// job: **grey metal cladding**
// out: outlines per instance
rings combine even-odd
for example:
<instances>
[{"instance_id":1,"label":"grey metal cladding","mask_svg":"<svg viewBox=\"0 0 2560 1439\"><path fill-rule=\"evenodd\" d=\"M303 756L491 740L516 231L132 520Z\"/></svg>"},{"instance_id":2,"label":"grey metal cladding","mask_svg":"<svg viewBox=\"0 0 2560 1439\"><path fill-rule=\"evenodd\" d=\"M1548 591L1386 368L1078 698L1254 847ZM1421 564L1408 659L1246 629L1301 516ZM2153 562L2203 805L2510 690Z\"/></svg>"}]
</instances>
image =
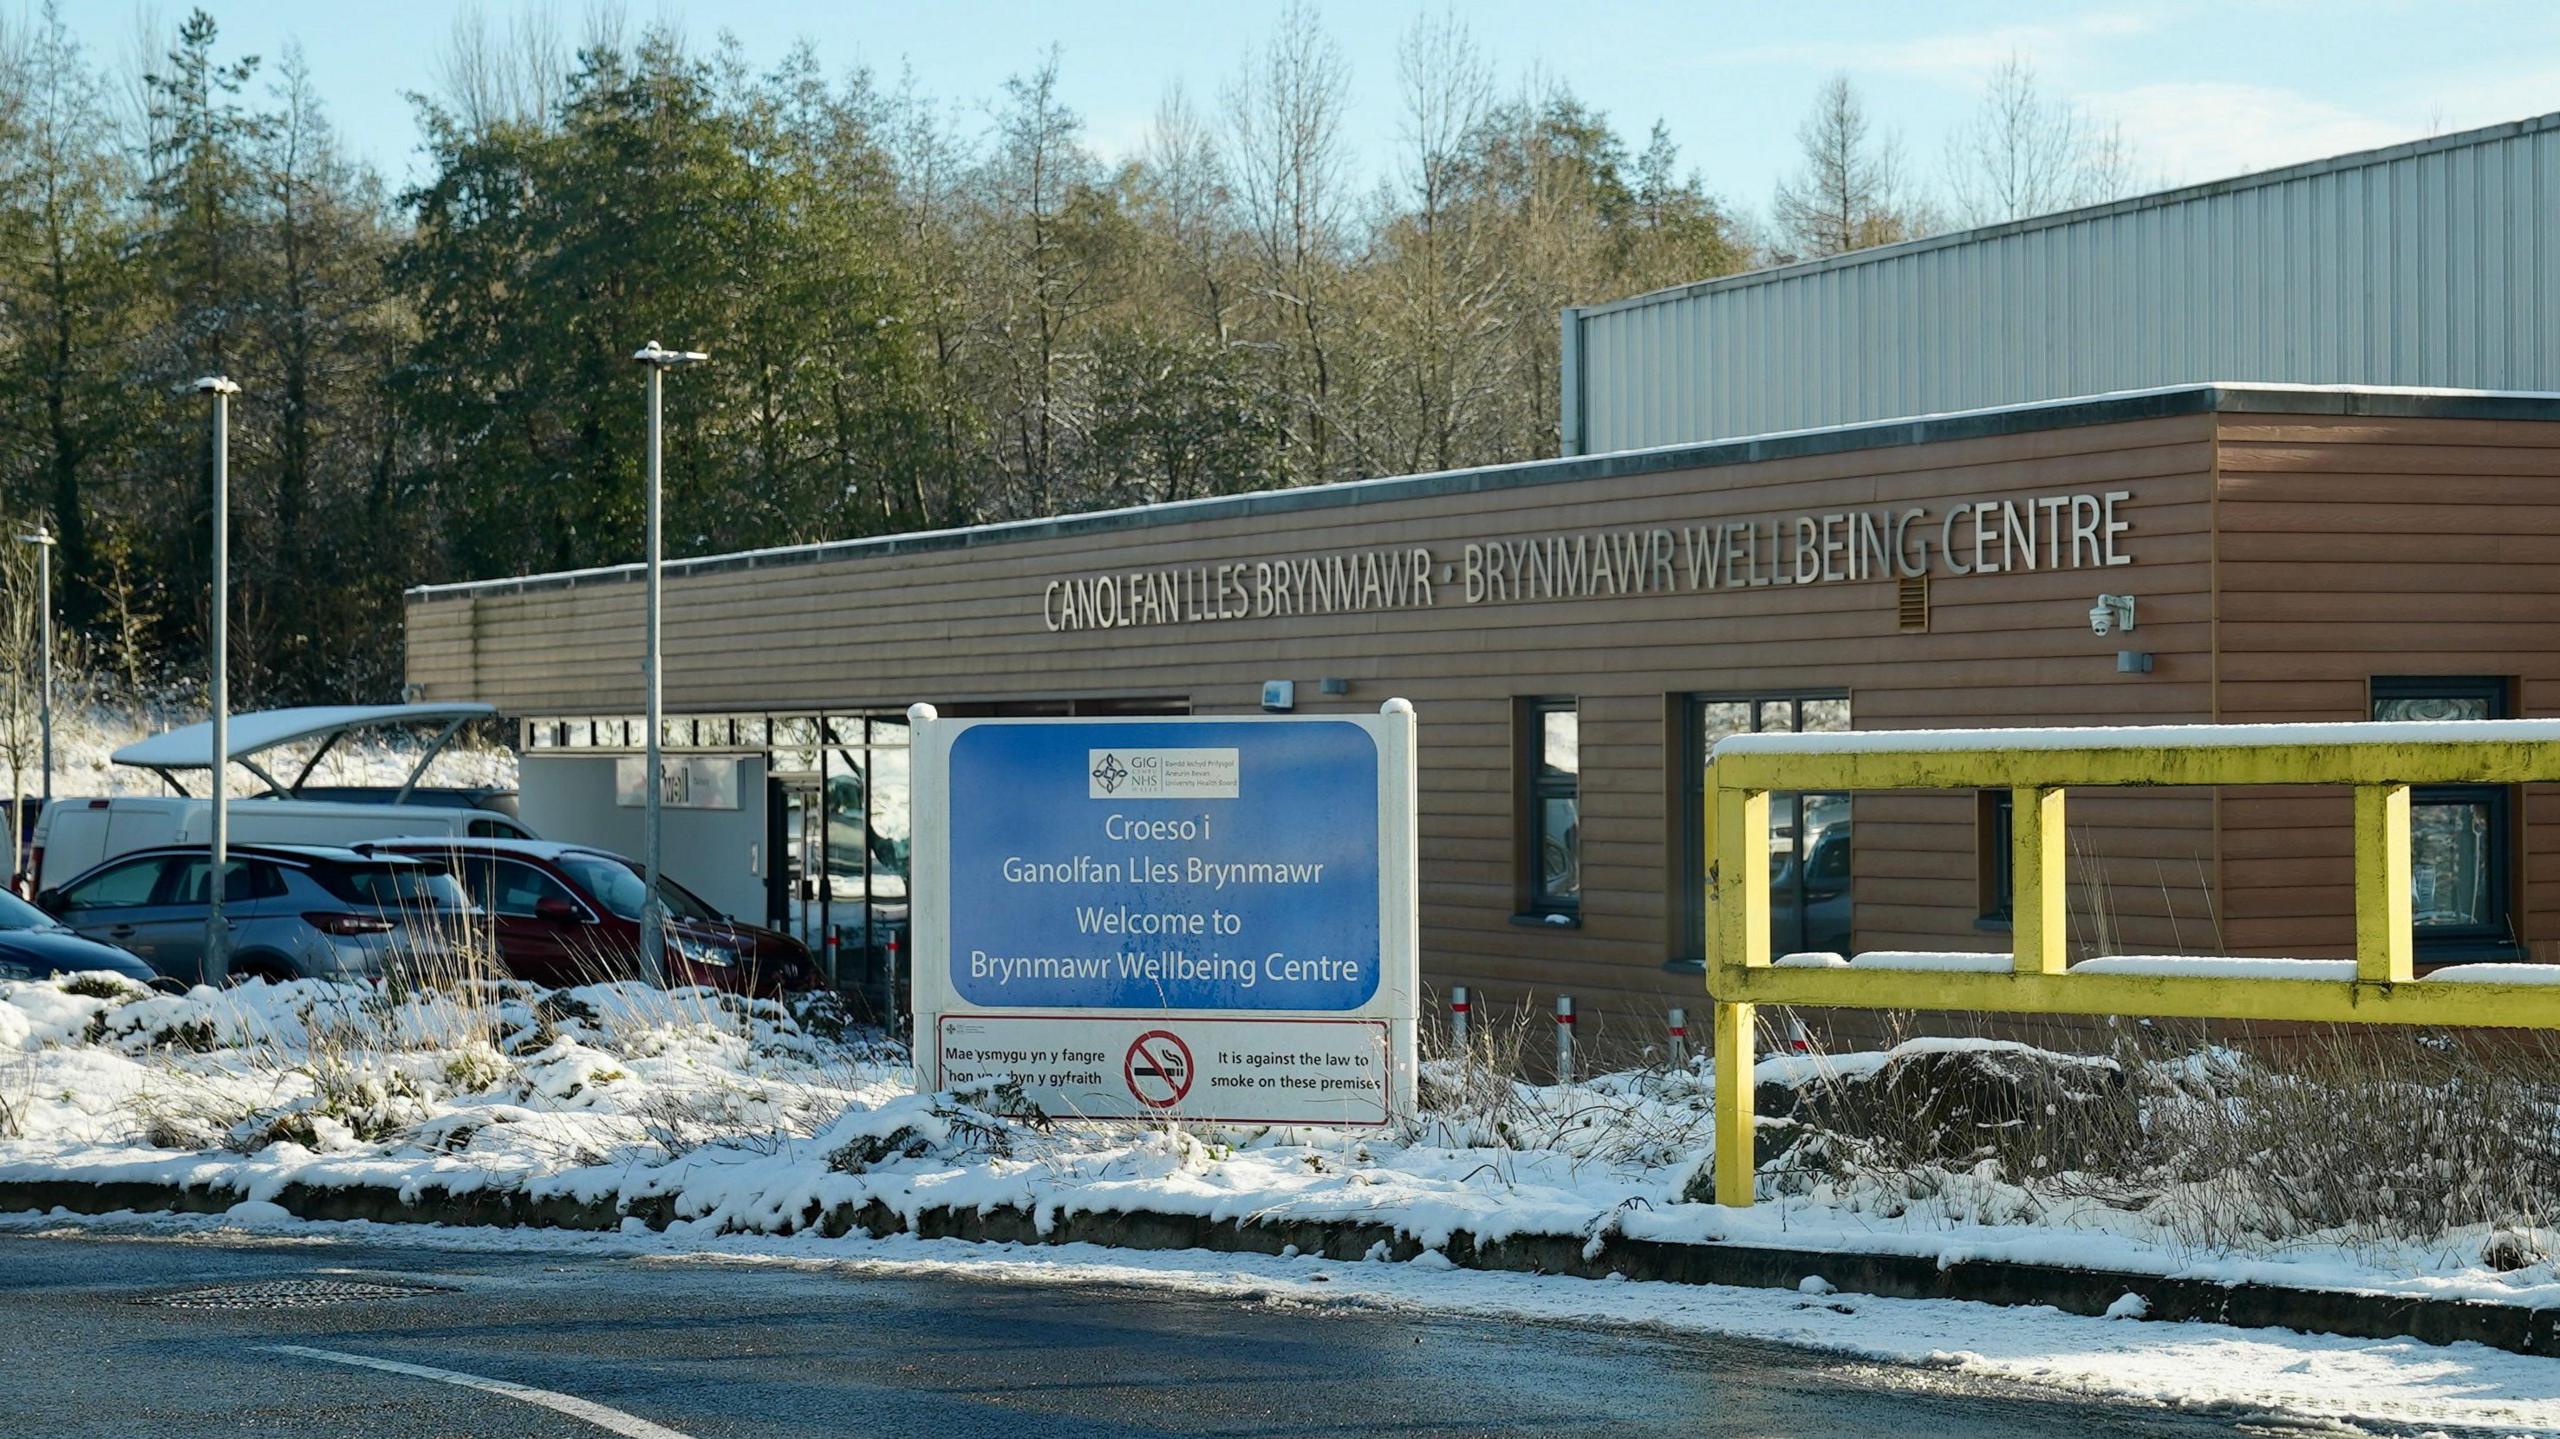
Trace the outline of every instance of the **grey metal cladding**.
<instances>
[{"instance_id":1,"label":"grey metal cladding","mask_svg":"<svg viewBox=\"0 0 2560 1439\"><path fill-rule=\"evenodd\" d=\"M1568 454L1588 454L2202 382L2424 386L2513 391L2560 391L2560 114L1566 311Z\"/></svg>"}]
</instances>

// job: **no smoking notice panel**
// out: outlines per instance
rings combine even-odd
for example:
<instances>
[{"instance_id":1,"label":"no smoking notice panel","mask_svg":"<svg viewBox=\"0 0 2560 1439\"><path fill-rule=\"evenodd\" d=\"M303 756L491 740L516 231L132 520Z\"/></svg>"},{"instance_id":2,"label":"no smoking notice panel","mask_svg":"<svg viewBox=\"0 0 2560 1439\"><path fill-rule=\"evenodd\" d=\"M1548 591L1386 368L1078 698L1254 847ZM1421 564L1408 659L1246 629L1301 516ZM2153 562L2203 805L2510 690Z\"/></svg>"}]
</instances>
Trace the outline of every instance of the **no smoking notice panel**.
<instances>
[{"instance_id":1,"label":"no smoking notice panel","mask_svg":"<svg viewBox=\"0 0 2560 1439\"><path fill-rule=\"evenodd\" d=\"M1172 1117L1201 1122L1373 1127L1388 1122L1392 1055L1388 1023L1363 1020L1165 1020L968 1014L943 1016L937 1034L942 1088L984 1078L1015 1076L1055 1117L1101 1119Z\"/></svg>"},{"instance_id":2,"label":"no smoking notice panel","mask_svg":"<svg viewBox=\"0 0 2560 1439\"><path fill-rule=\"evenodd\" d=\"M1412 1104L1416 991L1412 710L1398 701L1378 716L942 721L920 706L915 717L915 987L920 1078L930 1088L1010 1075L1057 1117L1378 1126Z\"/></svg>"}]
</instances>

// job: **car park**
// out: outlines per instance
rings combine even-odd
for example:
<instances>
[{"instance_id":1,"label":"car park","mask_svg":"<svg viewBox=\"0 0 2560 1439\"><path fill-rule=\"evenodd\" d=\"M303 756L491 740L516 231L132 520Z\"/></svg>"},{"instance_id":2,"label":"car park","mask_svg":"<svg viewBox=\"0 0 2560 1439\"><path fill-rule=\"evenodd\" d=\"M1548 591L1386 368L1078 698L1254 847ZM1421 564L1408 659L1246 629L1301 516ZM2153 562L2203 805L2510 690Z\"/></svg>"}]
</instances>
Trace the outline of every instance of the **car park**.
<instances>
[{"instance_id":1,"label":"car park","mask_svg":"<svg viewBox=\"0 0 2560 1439\"><path fill-rule=\"evenodd\" d=\"M429 858L450 869L488 924L498 956L519 979L556 986L628 977L639 972L641 905L646 892L641 867L629 858L598 848L547 841L460 837L385 841L376 850ZM805 945L785 934L731 919L671 879L661 878L666 914L667 982L756 995L814 987L819 975Z\"/></svg>"},{"instance_id":2,"label":"car park","mask_svg":"<svg viewBox=\"0 0 2560 1439\"><path fill-rule=\"evenodd\" d=\"M101 971L157 987L176 987L130 952L82 936L33 905L6 893L0 893L0 981L37 979Z\"/></svg>"},{"instance_id":3,"label":"car park","mask_svg":"<svg viewBox=\"0 0 2560 1439\"><path fill-rule=\"evenodd\" d=\"M470 924L470 901L453 876L435 863L405 855L325 846L241 845L228 848L224 897L231 978L373 980L400 968L434 972L456 963L456 939ZM207 845L170 845L119 856L39 895L38 907L83 936L131 951L160 975L189 985L203 981L211 863Z\"/></svg>"}]
</instances>

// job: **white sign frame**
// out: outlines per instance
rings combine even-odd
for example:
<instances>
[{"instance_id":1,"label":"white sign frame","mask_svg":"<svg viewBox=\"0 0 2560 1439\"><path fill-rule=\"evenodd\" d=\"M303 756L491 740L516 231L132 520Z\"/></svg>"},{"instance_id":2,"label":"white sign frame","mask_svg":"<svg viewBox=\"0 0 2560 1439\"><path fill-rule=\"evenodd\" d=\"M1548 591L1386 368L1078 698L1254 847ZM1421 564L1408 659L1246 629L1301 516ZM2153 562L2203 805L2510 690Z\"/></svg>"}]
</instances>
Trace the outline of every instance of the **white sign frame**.
<instances>
[{"instance_id":1,"label":"white sign frame","mask_svg":"<svg viewBox=\"0 0 2560 1439\"><path fill-rule=\"evenodd\" d=\"M1097 1056L1106 1079L1097 1086L1025 1084L1055 1117L1226 1126L1381 1128L1415 1113L1419 995L1417 719L1411 704L1397 698L1373 715L1214 715L1111 718L940 718L930 705L911 706L912 802L911 934L914 1061L920 1090L932 1092L993 1072L987 1061L945 1060L946 1029L968 1023L972 1042L1016 1032L1051 1040L1081 1022L1090 1036L1075 1057ZM1087 726L1104 736L1111 727L1349 724L1367 733L1374 745L1377 765L1378 983L1367 1001L1351 1009L1041 1008L973 1004L952 980L950 760L959 736L981 726ZM1171 1087L1152 1074L1116 1087L1108 1081L1121 1062L1134 1028L1141 1035L1171 1031L1191 1051L1234 1057L1232 1072L1202 1059L1200 1073L1181 1076L1184 1097L1162 1104ZM1341 1073L1365 1067L1364 1052L1383 1068L1383 1105L1374 1090L1327 1096L1323 1087L1339 1083L1312 1069L1291 1079L1275 1045L1303 1050L1300 1058ZM1187 1042L1186 1024L1215 1037L1263 1032L1267 1053ZM1266 1086L1248 1090L1236 1076L1250 1068L1256 1084L1299 1085L1296 1095ZM1302 1041L1318 1034L1333 1040L1331 1049ZM1141 1087L1154 1096L1141 1105L1134 1096Z\"/></svg>"}]
</instances>

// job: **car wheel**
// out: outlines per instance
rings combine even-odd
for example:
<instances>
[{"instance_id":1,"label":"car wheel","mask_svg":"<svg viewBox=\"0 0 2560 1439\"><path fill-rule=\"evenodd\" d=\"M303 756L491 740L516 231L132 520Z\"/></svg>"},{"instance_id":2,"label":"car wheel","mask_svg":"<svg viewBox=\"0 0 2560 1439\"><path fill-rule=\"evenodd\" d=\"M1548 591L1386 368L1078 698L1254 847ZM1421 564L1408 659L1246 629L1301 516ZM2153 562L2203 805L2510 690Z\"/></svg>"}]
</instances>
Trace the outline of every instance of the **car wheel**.
<instances>
[{"instance_id":1,"label":"car wheel","mask_svg":"<svg viewBox=\"0 0 2560 1439\"><path fill-rule=\"evenodd\" d=\"M226 983L233 986L253 981L263 981L273 984L287 983L299 977L290 967L274 959L261 957L237 961L231 965Z\"/></svg>"}]
</instances>

